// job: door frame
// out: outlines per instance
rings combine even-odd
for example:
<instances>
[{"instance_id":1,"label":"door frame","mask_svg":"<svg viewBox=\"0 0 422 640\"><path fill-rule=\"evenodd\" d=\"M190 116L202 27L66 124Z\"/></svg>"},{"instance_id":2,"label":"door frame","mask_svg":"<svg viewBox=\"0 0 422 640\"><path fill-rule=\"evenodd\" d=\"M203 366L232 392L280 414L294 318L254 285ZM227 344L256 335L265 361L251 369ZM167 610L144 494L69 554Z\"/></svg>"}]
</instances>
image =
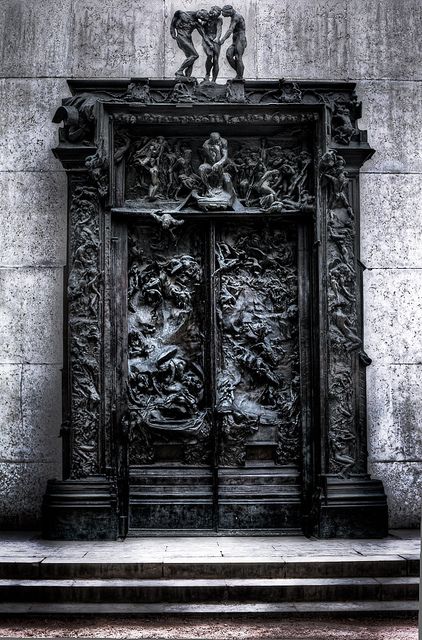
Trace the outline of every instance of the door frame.
<instances>
[{"instance_id":1,"label":"door frame","mask_svg":"<svg viewBox=\"0 0 422 640\"><path fill-rule=\"evenodd\" d=\"M205 130L215 129L219 121L230 122L233 126L264 127L272 123L313 123L315 134L316 213L313 219L313 242L311 250L312 310L313 411L312 439L305 454L314 460L314 469L307 480L308 516L303 530L324 537L342 536L375 537L387 534L387 505L382 483L371 478L367 471L365 369L370 361L363 348L362 295L362 267L359 250L359 168L374 153L367 142L366 131L359 131L360 105L355 94L355 83L327 82L243 81L234 93L217 85L208 103L192 83L189 98L175 98L176 80L68 80L71 93L54 115L54 121L63 123L55 153L68 175L68 257L65 277L68 287L64 302L65 323L63 386L63 479L49 481L44 503L44 527L46 536L66 539L113 538L125 531L125 516L119 484L120 420L118 401L122 391L116 378L112 314L112 246L116 245L115 227L124 203L121 175L124 163L115 155L116 147L123 148L116 129L143 123L156 129L166 122L188 128L200 117ZM89 232L96 255L95 272L96 292L87 294L85 285L88 271L75 252ZM339 260L350 273L346 296L336 291L332 272ZM337 116L339 104L349 113L350 122L345 135Z\"/></svg>"}]
</instances>

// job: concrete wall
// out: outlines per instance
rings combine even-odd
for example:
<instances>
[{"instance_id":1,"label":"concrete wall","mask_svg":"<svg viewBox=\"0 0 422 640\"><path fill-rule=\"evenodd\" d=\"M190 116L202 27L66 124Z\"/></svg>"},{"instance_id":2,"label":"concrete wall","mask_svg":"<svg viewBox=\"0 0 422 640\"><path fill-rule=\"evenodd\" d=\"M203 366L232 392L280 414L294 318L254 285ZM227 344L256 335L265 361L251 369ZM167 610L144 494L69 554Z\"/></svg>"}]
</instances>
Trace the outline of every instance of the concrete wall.
<instances>
[{"instance_id":1,"label":"concrete wall","mask_svg":"<svg viewBox=\"0 0 422 640\"><path fill-rule=\"evenodd\" d=\"M62 269L65 262L66 182L61 167L50 152L57 139L51 116L67 92L66 77L172 76L182 57L169 35L169 23L175 8L199 8L202 3L194 0L3 0L0 7L0 212L0 296L1 300L0 333L0 515L8 526L36 526L46 478L60 475L60 400ZM373 361L368 377L370 467L375 477L383 478L389 499L392 527L416 526L420 509L422 458L422 343L419 332L422 325L422 247L421 243L422 99L420 35L422 31L421 0L237 0L235 6L246 16L249 41L246 58L246 78L259 78L355 80L365 109L361 127L369 130L369 140L378 153L364 167L362 178L362 251L365 264L366 323L366 348ZM233 76L225 62L221 78Z\"/></svg>"}]
</instances>

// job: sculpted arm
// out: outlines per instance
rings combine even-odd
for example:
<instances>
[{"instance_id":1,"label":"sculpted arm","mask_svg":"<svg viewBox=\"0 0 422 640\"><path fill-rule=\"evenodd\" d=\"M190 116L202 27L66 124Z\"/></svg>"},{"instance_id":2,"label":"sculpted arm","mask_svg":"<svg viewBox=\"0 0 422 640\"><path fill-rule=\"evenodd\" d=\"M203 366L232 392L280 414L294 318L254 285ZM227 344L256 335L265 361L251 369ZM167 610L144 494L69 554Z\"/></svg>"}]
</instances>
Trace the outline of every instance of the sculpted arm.
<instances>
[{"instance_id":1,"label":"sculpted arm","mask_svg":"<svg viewBox=\"0 0 422 640\"><path fill-rule=\"evenodd\" d=\"M177 35L176 31L177 21L178 18L177 13L175 13L172 20L170 27L170 33L172 38L175 39Z\"/></svg>"},{"instance_id":2,"label":"sculpted arm","mask_svg":"<svg viewBox=\"0 0 422 640\"><path fill-rule=\"evenodd\" d=\"M221 46L233 33L236 26L237 22L235 17L233 17L231 21L231 23L227 31L223 37L220 41Z\"/></svg>"},{"instance_id":3,"label":"sculpted arm","mask_svg":"<svg viewBox=\"0 0 422 640\"><path fill-rule=\"evenodd\" d=\"M213 41L207 36L202 27L197 21L196 23L196 29L206 43L211 47L212 47L213 43Z\"/></svg>"},{"instance_id":4,"label":"sculpted arm","mask_svg":"<svg viewBox=\"0 0 422 640\"><path fill-rule=\"evenodd\" d=\"M220 18L219 17L217 24L217 28L215 40L217 43L219 42L221 37L222 31L223 20Z\"/></svg>"},{"instance_id":5,"label":"sculpted arm","mask_svg":"<svg viewBox=\"0 0 422 640\"><path fill-rule=\"evenodd\" d=\"M225 164L228 158L228 144L226 140L222 139L221 142L221 146L222 158L217 162L214 165L215 168L222 166Z\"/></svg>"}]
</instances>

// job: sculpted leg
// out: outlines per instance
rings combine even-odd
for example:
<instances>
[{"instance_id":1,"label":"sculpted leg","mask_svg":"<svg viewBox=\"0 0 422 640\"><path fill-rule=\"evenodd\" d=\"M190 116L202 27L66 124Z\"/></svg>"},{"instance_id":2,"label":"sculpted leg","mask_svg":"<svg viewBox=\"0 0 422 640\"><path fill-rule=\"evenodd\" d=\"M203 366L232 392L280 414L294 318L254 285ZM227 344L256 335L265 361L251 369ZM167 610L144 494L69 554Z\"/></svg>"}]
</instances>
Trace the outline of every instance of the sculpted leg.
<instances>
[{"instance_id":1,"label":"sculpted leg","mask_svg":"<svg viewBox=\"0 0 422 640\"><path fill-rule=\"evenodd\" d=\"M184 52L186 56L186 60L182 64L175 74L177 76L183 76L190 77L192 74L193 65L199 56L191 40L185 37L179 35L177 39L177 43L180 49Z\"/></svg>"},{"instance_id":2,"label":"sculpted leg","mask_svg":"<svg viewBox=\"0 0 422 640\"><path fill-rule=\"evenodd\" d=\"M243 55L246 47L246 43L243 39L239 39L236 43L235 49L236 67L236 79L242 79L244 75L244 70Z\"/></svg>"},{"instance_id":3,"label":"sculpted leg","mask_svg":"<svg viewBox=\"0 0 422 640\"><path fill-rule=\"evenodd\" d=\"M208 55L206 59L205 68L206 73L205 76L205 80L209 80L212 68L213 68L213 60L212 55Z\"/></svg>"},{"instance_id":4,"label":"sculpted leg","mask_svg":"<svg viewBox=\"0 0 422 640\"><path fill-rule=\"evenodd\" d=\"M228 62L232 68L236 71L237 71L237 67L235 57L235 49L234 45L232 45L227 49L226 56Z\"/></svg>"}]
</instances>

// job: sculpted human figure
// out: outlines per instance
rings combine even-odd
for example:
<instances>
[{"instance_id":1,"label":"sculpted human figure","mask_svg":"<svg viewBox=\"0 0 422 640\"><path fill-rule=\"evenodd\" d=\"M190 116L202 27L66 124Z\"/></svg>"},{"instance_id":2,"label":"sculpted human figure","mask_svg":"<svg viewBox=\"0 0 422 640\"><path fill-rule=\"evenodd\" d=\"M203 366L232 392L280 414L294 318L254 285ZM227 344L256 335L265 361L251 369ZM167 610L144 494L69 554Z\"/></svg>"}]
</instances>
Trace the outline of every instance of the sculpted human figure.
<instances>
[{"instance_id":1,"label":"sculpted human figure","mask_svg":"<svg viewBox=\"0 0 422 640\"><path fill-rule=\"evenodd\" d=\"M175 74L176 76L191 77L194 63L199 57L192 40L192 34L195 29L199 32L203 39L204 43L212 49L213 45L211 41L205 33L203 29L203 24L208 18L208 12L204 10L194 11L185 11L178 10L174 14L170 27L170 33L172 38L176 40L178 46L184 52L187 57Z\"/></svg>"},{"instance_id":2,"label":"sculpted human figure","mask_svg":"<svg viewBox=\"0 0 422 640\"><path fill-rule=\"evenodd\" d=\"M210 177L214 177L218 183L223 181L223 169L228 159L228 144L226 139L222 138L218 132L214 132L210 134L209 139L204 142L202 149L206 160L199 168L199 174L206 188L207 195L212 195L210 184Z\"/></svg>"},{"instance_id":3,"label":"sculpted human figure","mask_svg":"<svg viewBox=\"0 0 422 640\"><path fill-rule=\"evenodd\" d=\"M247 45L245 29L245 19L241 14L235 11L231 5L225 5L222 9L222 16L231 18L231 22L227 31L220 41L220 46L233 34L233 41L231 46L227 49L226 56L230 65L236 72L236 79L243 79L244 72L243 55Z\"/></svg>"},{"instance_id":4,"label":"sculpted human figure","mask_svg":"<svg viewBox=\"0 0 422 640\"><path fill-rule=\"evenodd\" d=\"M207 211L212 210L222 210L232 207L236 200L236 194L231 179L230 174L225 169L229 162L228 155L228 141L217 132L212 132L209 137L204 143L202 147L202 154L204 161L199 167L198 172L204 188L202 196L195 190L193 194L197 201L200 208Z\"/></svg>"},{"instance_id":5,"label":"sculpted human figure","mask_svg":"<svg viewBox=\"0 0 422 640\"><path fill-rule=\"evenodd\" d=\"M204 31L210 42L209 44L207 40L203 39L203 48L207 57L206 56L205 71L206 71L204 81L210 81L210 75L212 72L212 81L215 82L218 76L219 70L219 59L221 47L219 40L221 36L223 21L221 17L222 10L217 6L212 6L203 25Z\"/></svg>"}]
</instances>

